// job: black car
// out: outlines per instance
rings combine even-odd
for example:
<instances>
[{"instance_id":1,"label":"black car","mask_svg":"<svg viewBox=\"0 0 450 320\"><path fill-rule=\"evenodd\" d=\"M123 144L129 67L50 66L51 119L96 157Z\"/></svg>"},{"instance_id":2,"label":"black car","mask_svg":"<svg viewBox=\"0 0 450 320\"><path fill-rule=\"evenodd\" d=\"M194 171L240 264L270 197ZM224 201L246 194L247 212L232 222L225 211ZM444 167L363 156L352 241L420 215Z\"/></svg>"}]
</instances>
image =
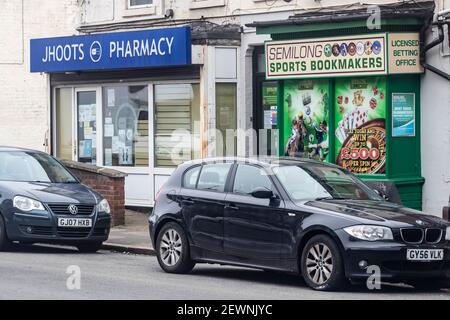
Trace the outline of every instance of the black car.
<instances>
[{"instance_id":1,"label":"black car","mask_svg":"<svg viewBox=\"0 0 450 320\"><path fill-rule=\"evenodd\" d=\"M299 160L291 158L256 160L233 158L193 161L180 165L158 194L153 212L149 219L150 234L160 265L166 272L179 273L189 272L196 263L216 263L301 274L308 285L316 290L337 290L350 281L355 282L368 279L378 267L380 280L407 282L416 286L441 286L450 276L450 223L442 219L386 201L354 175L337 166L308 160Z\"/></svg>"},{"instance_id":2,"label":"black car","mask_svg":"<svg viewBox=\"0 0 450 320\"><path fill-rule=\"evenodd\" d=\"M94 252L99 249L104 241L108 239L111 220L109 203L98 193L81 184L59 161L43 152L17 148L0 147L0 251L10 248L11 242L30 243L56 243L76 246L81 252Z\"/></svg>"}]
</instances>

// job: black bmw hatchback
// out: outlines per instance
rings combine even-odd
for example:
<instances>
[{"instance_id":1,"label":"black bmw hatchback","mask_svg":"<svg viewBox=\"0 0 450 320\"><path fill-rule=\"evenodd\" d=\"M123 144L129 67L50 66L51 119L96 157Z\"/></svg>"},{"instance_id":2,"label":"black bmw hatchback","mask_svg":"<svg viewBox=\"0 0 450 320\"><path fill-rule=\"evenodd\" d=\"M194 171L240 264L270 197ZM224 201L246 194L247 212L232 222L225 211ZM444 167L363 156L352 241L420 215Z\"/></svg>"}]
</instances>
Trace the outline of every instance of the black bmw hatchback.
<instances>
[{"instance_id":1,"label":"black bmw hatchback","mask_svg":"<svg viewBox=\"0 0 450 320\"><path fill-rule=\"evenodd\" d=\"M76 246L81 252L96 252L109 235L110 224L111 220L109 203L101 195L81 184L62 164L52 157L42 152L24 149L5 147L0 147L0 251L8 249L12 242L31 243L56 243Z\"/></svg>"},{"instance_id":2,"label":"black bmw hatchback","mask_svg":"<svg viewBox=\"0 0 450 320\"><path fill-rule=\"evenodd\" d=\"M337 166L307 160L285 159L254 160L233 158L224 158L190 162L180 165L158 194L153 212L149 219L151 237L160 265L165 272L188 273L196 263L216 263L301 274L308 286L318 290L338 290L349 280L358 281L367 279L378 271L379 279L383 281L404 281L416 286L442 287L445 279L450 278L450 223L442 219L386 201L355 176Z\"/></svg>"}]
</instances>

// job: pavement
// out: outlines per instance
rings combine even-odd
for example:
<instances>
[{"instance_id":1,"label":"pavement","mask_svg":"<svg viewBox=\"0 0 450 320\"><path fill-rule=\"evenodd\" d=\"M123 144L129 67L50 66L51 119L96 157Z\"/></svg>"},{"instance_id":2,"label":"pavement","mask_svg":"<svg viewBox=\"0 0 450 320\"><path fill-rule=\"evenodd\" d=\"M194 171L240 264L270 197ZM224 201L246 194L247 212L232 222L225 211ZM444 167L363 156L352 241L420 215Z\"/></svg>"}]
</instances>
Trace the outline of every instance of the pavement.
<instances>
[{"instance_id":1,"label":"pavement","mask_svg":"<svg viewBox=\"0 0 450 320\"><path fill-rule=\"evenodd\" d=\"M110 235L108 239L103 245L103 249L112 250L119 252L124 252L137 254L152 255L155 253L152 247L149 235L148 226L148 214L131 210L126 210L125 215L125 225L115 227L110 229Z\"/></svg>"},{"instance_id":2,"label":"pavement","mask_svg":"<svg viewBox=\"0 0 450 320\"><path fill-rule=\"evenodd\" d=\"M450 290L430 291L421 292L405 285L382 285L381 290L371 291L364 287L352 287L342 292L320 292L309 289L300 277L243 268L203 264L198 264L191 273L185 275L169 274L162 271L155 256L125 254L113 251L101 250L95 254L81 254L74 248L69 247L34 245L30 246L16 245L12 252L0 252L0 299L53 299L76 300L80 299L95 300L127 299L132 300L181 300L179 304L185 304L184 300L222 300L226 299L237 300L297 300L301 299L312 300L334 300L338 299L351 300L376 300L380 299L395 300L411 299L426 300L450 300ZM79 290L74 284L74 270L78 270Z\"/></svg>"}]
</instances>

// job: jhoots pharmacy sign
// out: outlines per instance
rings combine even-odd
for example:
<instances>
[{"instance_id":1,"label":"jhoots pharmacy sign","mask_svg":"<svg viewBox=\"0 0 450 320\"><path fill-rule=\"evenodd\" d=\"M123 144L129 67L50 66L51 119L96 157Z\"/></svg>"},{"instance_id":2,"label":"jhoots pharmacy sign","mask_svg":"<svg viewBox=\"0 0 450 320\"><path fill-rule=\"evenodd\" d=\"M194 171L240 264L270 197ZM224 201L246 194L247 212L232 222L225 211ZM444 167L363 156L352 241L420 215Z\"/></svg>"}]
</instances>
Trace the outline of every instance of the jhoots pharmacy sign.
<instances>
[{"instance_id":1,"label":"jhoots pharmacy sign","mask_svg":"<svg viewBox=\"0 0 450 320\"><path fill-rule=\"evenodd\" d=\"M423 69L420 65L420 42L418 33L384 33L367 35L312 39L281 41L269 41L265 43L266 63L266 79L295 79L321 77L356 76L380 75L405 73L422 73Z\"/></svg>"},{"instance_id":2,"label":"jhoots pharmacy sign","mask_svg":"<svg viewBox=\"0 0 450 320\"><path fill-rule=\"evenodd\" d=\"M191 33L189 27L178 27L176 28L156 29L140 31L111 33L94 35L64 37L37 39L32 39L30 45L31 72L58 72L91 70L137 68L185 65L191 64Z\"/></svg>"}]
</instances>

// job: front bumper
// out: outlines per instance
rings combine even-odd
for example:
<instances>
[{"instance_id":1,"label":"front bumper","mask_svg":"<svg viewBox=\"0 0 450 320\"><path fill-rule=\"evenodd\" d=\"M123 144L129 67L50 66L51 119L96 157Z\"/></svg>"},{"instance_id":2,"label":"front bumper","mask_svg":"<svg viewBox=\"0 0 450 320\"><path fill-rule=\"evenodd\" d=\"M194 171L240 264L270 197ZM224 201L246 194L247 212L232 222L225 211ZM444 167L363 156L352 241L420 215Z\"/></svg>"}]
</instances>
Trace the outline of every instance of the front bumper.
<instances>
[{"instance_id":1,"label":"front bumper","mask_svg":"<svg viewBox=\"0 0 450 320\"><path fill-rule=\"evenodd\" d=\"M57 216L49 212L27 214L27 213L14 212L6 224L8 238L12 241L18 241L27 243L59 243L64 244L90 242L103 242L108 240L111 222L111 215L100 215L96 212L88 216L80 216L77 218L88 218L93 220L93 227L81 228L62 228L57 226L57 218L74 218L69 216L61 215Z\"/></svg>"},{"instance_id":2,"label":"front bumper","mask_svg":"<svg viewBox=\"0 0 450 320\"><path fill-rule=\"evenodd\" d=\"M410 245L394 241L384 242L352 241L349 236L343 231L338 234L344 247L343 254L346 277L354 280L367 278L374 275L374 270L380 270L380 278L384 280L406 280L424 278L435 278L450 279L450 245L448 241L432 245L423 244L419 245ZM444 255L443 260L439 261L410 261L406 258L408 249L444 249ZM358 265L360 261L366 261L368 266L376 266L380 269L366 268L362 268Z\"/></svg>"}]
</instances>

